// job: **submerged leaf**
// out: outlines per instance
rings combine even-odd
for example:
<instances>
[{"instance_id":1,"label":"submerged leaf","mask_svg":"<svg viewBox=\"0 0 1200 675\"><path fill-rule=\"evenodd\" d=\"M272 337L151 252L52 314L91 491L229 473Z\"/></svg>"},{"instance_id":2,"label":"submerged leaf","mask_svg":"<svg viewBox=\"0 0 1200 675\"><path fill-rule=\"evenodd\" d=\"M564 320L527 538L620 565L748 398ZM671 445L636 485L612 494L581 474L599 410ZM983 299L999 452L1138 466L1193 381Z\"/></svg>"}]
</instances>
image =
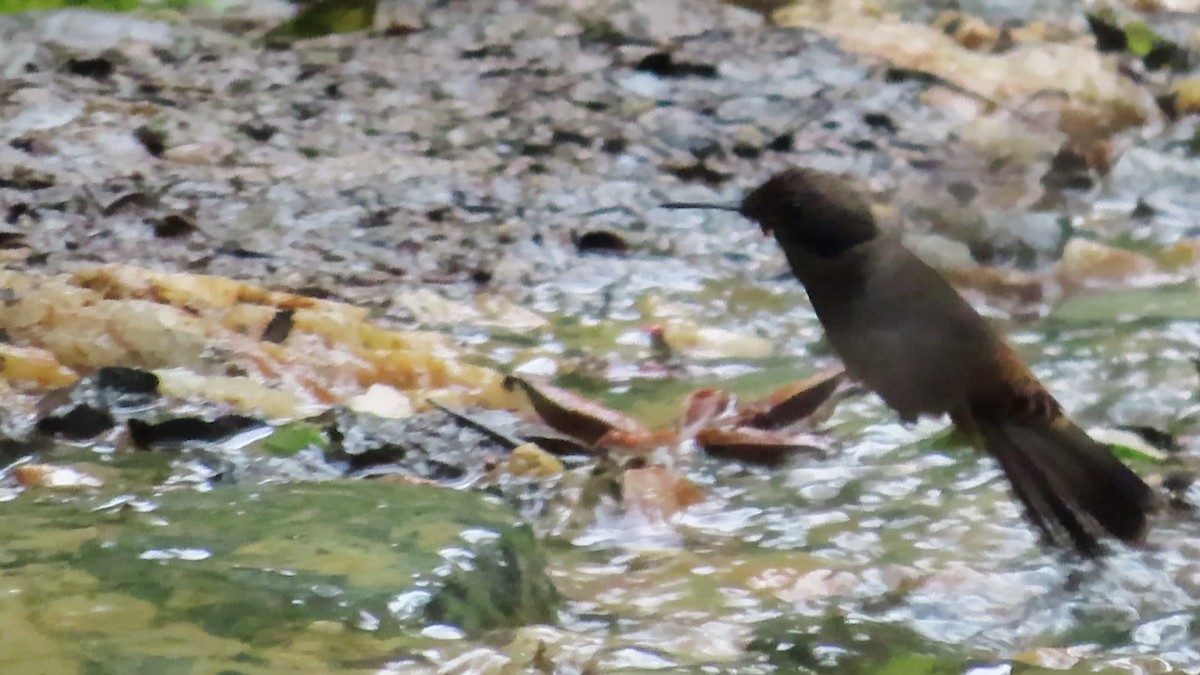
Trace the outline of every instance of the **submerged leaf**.
<instances>
[{"instance_id":1,"label":"submerged leaf","mask_svg":"<svg viewBox=\"0 0 1200 675\"><path fill-rule=\"evenodd\" d=\"M510 375L503 382L504 387L509 390L519 387L526 393L535 411L552 428L593 446L603 440L632 444L655 437L653 433L632 417L565 389L548 384Z\"/></svg>"},{"instance_id":2,"label":"submerged leaf","mask_svg":"<svg viewBox=\"0 0 1200 675\"><path fill-rule=\"evenodd\" d=\"M710 456L769 467L778 467L795 454L803 453L821 456L825 455L825 448L800 435L771 430L757 429L746 427L732 427L730 428L710 428L702 430L696 437L698 445Z\"/></svg>"},{"instance_id":3,"label":"submerged leaf","mask_svg":"<svg viewBox=\"0 0 1200 675\"><path fill-rule=\"evenodd\" d=\"M690 506L702 502L705 496L702 490L691 481L684 477L676 475L664 466L649 466L626 470L622 475L622 494L625 505L632 511L663 518L668 518Z\"/></svg>"}]
</instances>

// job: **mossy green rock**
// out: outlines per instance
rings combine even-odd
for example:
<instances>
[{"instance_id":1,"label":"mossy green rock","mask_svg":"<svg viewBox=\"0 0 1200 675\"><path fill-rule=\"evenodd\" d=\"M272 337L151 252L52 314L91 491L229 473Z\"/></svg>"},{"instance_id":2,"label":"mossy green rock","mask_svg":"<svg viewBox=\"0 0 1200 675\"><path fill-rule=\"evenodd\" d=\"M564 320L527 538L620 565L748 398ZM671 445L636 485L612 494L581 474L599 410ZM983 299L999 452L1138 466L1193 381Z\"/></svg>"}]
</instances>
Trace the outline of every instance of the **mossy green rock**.
<instances>
[{"instance_id":1,"label":"mossy green rock","mask_svg":"<svg viewBox=\"0 0 1200 675\"><path fill-rule=\"evenodd\" d=\"M161 496L155 509L93 510L92 504L17 500L6 504L0 534L5 539L4 566L10 573L52 567L88 575L105 595L125 596L155 608L154 621L193 624L208 634L249 644L266 644L287 639L288 633L323 623L355 629L368 628L375 637L413 635L430 622L452 624L469 633L500 627L555 621L558 596L545 571L542 554L531 530L500 502L486 496L439 488L356 481L222 488L208 492L178 491Z\"/></svg>"}]
</instances>

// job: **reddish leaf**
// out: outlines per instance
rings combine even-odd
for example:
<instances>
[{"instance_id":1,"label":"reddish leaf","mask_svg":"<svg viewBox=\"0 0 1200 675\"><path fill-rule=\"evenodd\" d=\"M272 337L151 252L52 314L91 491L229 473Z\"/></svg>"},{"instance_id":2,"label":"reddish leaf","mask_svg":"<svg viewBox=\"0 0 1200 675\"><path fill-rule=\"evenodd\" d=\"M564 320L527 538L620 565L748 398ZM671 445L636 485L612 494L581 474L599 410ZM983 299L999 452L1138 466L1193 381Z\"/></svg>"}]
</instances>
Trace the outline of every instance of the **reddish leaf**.
<instances>
[{"instance_id":1,"label":"reddish leaf","mask_svg":"<svg viewBox=\"0 0 1200 675\"><path fill-rule=\"evenodd\" d=\"M727 428L708 428L701 431L696 438L698 444L708 455L723 459L730 459L770 467L780 466L792 455L800 453L809 453L824 456L825 449L795 434L777 431L742 427L731 427Z\"/></svg>"},{"instance_id":2,"label":"reddish leaf","mask_svg":"<svg viewBox=\"0 0 1200 675\"><path fill-rule=\"evenodd\" d=\"M538 415L552 428L594 446L602 440L633 444L643 442L656 436L633 418L573 392L542 382L535 382L515 376L507 376L503 383L508 391L518 386L525 392Z\"/></svg>"},{"instance_id":3,"label":"reddish leaf","mask_svg":"<svg viewBox=\"0 0 1200 675\"><path fill-rule=\"evenodd\" d=\"M834 395L845 378L844 369L839 365L816 374L806 379L781 388L767 397L749 405L739 414L737 424L755 429L770 430L781 429L803 421L813 424L822 420L832 412L833 404L823 409L825 403L837 404Z\"/></svg>"},{"instance_id":4,"label":"reddish leaf","mask_svg":"<svg viewBox=\"0 0 1200 675\"><path fill-rule=\"evenodd\" d=\"M735 397L724 390L712 389L700 389L688 395L684 403L684 411L680 426L680 438L692 438L703 428L711 426L731 413L736 401Z\"/></svg>"}]
</instances>

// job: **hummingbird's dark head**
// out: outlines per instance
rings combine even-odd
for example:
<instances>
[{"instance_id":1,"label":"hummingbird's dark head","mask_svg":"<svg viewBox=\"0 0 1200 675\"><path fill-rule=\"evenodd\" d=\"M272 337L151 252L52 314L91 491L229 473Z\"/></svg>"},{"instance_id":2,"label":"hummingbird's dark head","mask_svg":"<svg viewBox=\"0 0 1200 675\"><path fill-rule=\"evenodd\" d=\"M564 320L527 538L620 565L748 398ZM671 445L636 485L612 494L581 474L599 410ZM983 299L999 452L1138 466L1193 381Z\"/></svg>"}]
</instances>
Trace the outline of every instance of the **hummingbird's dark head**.
<instances>
[{"instance_id":1,"label":"hummingbird's dark head","mask_svg":"<svg viewBox=\"0 0 1200 675\"><path fill-rule=\"evenodd\" d=\"M879 231L865 198L850 179L806 168L792 168L776 174L746 195L738 210L744 216L759 223L764 233L773 234L785 252L795 247L823 257L832 257L874 238Z\"/></svg>"}]
</instances>

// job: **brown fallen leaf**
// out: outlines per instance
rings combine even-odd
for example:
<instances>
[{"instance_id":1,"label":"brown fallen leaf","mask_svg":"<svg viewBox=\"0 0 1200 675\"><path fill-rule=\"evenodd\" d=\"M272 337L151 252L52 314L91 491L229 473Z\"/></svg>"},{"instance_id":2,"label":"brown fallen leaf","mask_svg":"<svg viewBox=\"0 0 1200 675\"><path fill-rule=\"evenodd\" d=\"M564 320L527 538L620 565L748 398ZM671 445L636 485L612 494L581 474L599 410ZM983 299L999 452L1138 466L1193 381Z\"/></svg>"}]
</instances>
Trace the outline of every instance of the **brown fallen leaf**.
<instances>
[{"instance_id":1,"label":"brown fallen leaf","mask_svg":"<svg viewBox=\"0 0 1200 675\"><path fill-rule=\"evenodd\" d=\"M813 425L828 417L837 401L834 396L845 377L844 367L839 365L827 369L805 379L780 388L768 396L750 404L739 413L735 425L757 429L772 430L785 428L803 421Z\"/></svg>"},{"instance_id":2,"label":"brown fallen leaf","mask_svg":"<svg viewBox=\"0 0 1200 675\"><path fill-rule=\"evenodd\" d=\"M720 422L731 415L736 405L736 398L731 394L723 390L709 388L695 391L689 394L685 399L679 434L681 438L693 438L702 429L712 426L718 426Z\"/></svg>"},{"instance_id":3,"label":"brown fallen leaf","mask_svg":"<svg viewBox=\"0 0 1200 675\"><path fill-rule=\"evenodd\" d=\"M704 501L705 496L702 490L687 478L674 474L667 467L657 465L625 470L622 475L622 494L624 503L630 511L636 511L651 517L668 518L690 506Z\"/></svg>"},{"instance_id":4,"label":"brown fallen leaf","mask_svg":"<svg viewBox=\"0 0 1200 675\"><path fill-rule=\"evenodd\" d=\"M555 430L578 439L590 445L610 444L636 446L651 442L664 436L650 431L634 418L570 391L547 383L509 375L504 379L503 386L510 391L519 386L526 394L534 409L544 422Z\"/></svg>"},{"instance_id":5,"label":"brown fallen leaf","mask_svg":"<svg viewBox=\"0 0 1200 675\"><path fill-rule=\"evenodd\" d=\"M582 442L578 439L554 430L543 424L534 421L529 428L522 428L519 432L520 437L557 456L597 456L603 454L600 448Z\"/></svg>"},{"instance_id":6,"label":"brown fallen leaf","mask_svg":"<svg viewBox=\"0 0 1200 675\"><path fill-rule=\"evenodd\" d=\"M772 468L780 466L793 455L803 453L824 456L826 452L824 448L804 436L776 430L759 429L748 427L705 428L696 437L696 442L708 455L723 459L730 459Z\"/></svg>"}]
</instances>

